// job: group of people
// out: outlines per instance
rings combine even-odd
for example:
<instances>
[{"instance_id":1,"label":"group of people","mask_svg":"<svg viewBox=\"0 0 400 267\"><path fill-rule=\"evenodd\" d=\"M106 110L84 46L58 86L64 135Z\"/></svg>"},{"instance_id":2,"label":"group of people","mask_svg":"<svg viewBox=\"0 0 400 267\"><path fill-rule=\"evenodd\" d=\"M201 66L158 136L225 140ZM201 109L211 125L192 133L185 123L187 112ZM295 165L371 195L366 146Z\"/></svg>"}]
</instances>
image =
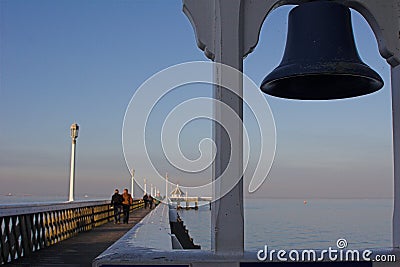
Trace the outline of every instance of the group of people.
<instances>
[{"instance_id":1,"label":"group of people","mask_svg":"<svg viewBox=\"0 0 400 267\"><path fill-rule=\"evenodd\" d=\"M113 205L114 211L114 223L119 225L121 217L121 214L123 214L123 223L128 224L130 207L133 203L133 199L131 195L130 193L129 195L128 189L124 189L122 194L120 194L118 189L115 189L113 196L112 194L111 203L112 207ZM151 210L153 207L153 205L156 206L160 203L158 199L152 197L151 195L145 194L143 197L144 205L145 210L148 206Z\"/></svg>"},{"instance_id":2,"label":"group of people","mask_svg":"<svg viewBox=\"0 0 400 267\"><path fill-rule=\"evenodd\" d=\"M128 224L130 207L133 203L133 199L131 195L130 193L129 195L128 189L123 189L123 194L119 194L119 190L115 189L114 193L111 199L111 205L113 205L114 209L114 221L115 225L120 223L121 213L123 213L123 223Z\"/></svg>"},{"instance_id":3,"label":"group of people","mask_svg":"<svg viewBox=\"0 0 400 267\"><path fill-rule=\"evenodd\" d=\"M144 204L144 208L146 209L148 205L151 210L153 207L153 203L156 206L158 204L156 199L151 196L152 195L145 194L143 197Z\"/></svg>"}]
</instances>

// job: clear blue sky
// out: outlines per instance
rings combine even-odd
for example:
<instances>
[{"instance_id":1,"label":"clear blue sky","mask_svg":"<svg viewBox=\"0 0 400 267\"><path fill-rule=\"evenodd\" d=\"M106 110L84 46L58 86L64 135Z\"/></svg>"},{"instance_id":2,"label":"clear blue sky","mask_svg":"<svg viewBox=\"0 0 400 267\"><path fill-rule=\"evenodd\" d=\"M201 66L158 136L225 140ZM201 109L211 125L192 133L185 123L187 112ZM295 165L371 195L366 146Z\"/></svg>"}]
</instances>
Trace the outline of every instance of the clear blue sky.
<instances>
[{"instance_id":1,"label":"clear blue sky","mask_svg":"<svg viewBox=\"0 0 400 267\"><path fill-rule=\"evenodd\" d=\"M44 1L0 0L0 45L0 194L15 193L58 195L67 195L68 188L70 147L69 126L76 121L81 127L77 151L77 195L108 196L115 187L129 187L129 174L122 154L121 133L125 110L135 90L149 77L159 71L174 64L196 60L207 60L196 44L192 27L182 11L182 1L145 0L125 1L80 1L76 0ZM374 94L354 99L326 102L291 101L267 97L274 115L277 128L277 149L276 158L268 180L253 196L262 197L392 197L392 154L389 67L380 56L371 30L363 18L352 11L355 35L360 55L364 61L380 73L385 82L384 89ZM263 27L257 49L244 60L244 72L258 84L280 61L285 44L288 7L281 7L269 15ZM207 135L209 129L201 122L193 129ZM147 176L136 167L138 177Z\"/></svg>"}]
</instances>

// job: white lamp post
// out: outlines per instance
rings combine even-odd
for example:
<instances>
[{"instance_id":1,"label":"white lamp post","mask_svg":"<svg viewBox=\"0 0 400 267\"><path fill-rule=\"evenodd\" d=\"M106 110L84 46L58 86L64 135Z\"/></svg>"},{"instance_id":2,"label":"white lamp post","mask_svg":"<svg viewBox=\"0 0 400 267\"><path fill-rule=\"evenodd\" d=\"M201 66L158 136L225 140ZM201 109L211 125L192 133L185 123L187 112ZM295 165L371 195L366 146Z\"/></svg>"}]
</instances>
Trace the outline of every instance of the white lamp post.
<instances>
[{"instance_id":1,"label":"white lamp post","mask_svg":"<svg viewBox=\"0 0 400 267\"><path fill-rule=\"evenodd\" d=\"M133 199L134 197L134 177L135 171L136 170L132 169L131 174L131 193Z\"/></svg>"},{"instance_id":2,"label":"white lamp post","mask_svg":"<svg viewBox=\"0 0 400 267\"><path fill-rule=\"evenodd\" d=\"M71 156L70 169L70 175L69 194L69 201L74 201L74 194L75 182L74 184L75 178L75 164L76 144L76 140L78 136L79 128L78 124L74 123L73 123L70 128L70 133L72 140Z\"/></svg>"},{"instance_id":3,"label":"white lamp post","mask_svg":"<svg viewBox=\"0 0 400 267\"><path fill-rule=\"evenodd\" d=\"M169 204L168 197L168 173L166 173L166 174L165 178L166 176L165 191L165 200L167 204Z\"/></svg>"}]
</instances>

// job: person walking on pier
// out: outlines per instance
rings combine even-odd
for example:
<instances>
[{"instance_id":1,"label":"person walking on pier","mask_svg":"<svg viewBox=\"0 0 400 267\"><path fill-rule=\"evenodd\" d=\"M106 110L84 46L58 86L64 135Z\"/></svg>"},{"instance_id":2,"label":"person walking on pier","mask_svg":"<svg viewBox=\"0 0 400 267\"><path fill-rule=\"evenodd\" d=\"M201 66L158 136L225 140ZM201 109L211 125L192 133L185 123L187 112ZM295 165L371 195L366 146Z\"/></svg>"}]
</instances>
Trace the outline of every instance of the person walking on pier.
<instances>
[{"instance_id":1,"label":"person walking on pier","mask_svg":"<svg viewBox=\"0 0 400 267\"><path fill-rule=\"evenodd\" d=\"M152 209L153 208L153 204L154 200L152 196L150 195L148 199L149 204L149 208Z\"/></svg>"},{"instance_id":2,"label":"person walking on pier","mask_svg":"<svg viewBox=\"0 0 400 267\"><path fill-rule=\"evenodd\" d=\"M120 214L121 216L123 198L119 193L119 189L115 189L114 193L111 199L111 205L113 205L114 211L114 223L120 223Z\"/></svg>"},{"instance_id":3,"label":"person walking on pier","mask_svg":"<svg viewBox=\"0 0 400 267\"><path fill-rule=\"evenodd\" d=\"M126 224L128 224L129 219L129 215L130 207L133 203L133 200L131 194L128 193L128 189L124 189L123 194L122 193L123 201L122 203L123 207L123 211L124 215L123 222Z\"/></svg>"},{"instance_id":4,"label":"person walking on pier","mask_svg":"<svg viewBox=\"0 0 400 267\"><path fill-rule=\"evenodd\" d=\"M143 197L144 204L144 208L147 209L148 201L148 196L146 193Z\"/></svg>"}]
</instances>

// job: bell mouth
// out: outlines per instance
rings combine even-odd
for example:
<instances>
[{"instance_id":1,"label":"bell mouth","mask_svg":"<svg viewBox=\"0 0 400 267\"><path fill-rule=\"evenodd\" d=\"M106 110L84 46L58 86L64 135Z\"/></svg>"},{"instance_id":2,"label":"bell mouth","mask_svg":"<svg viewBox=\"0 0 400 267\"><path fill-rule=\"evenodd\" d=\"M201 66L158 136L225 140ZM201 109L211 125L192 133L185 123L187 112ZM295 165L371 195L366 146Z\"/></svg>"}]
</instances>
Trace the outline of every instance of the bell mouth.
<instances>
[{"instance_id":1,"label":"bell mouth","mask_svg":"<svg viewBox=\"0 0 400 267\"><path fill-rule=\"evenodd\" d=\"M327 63L317 64L313 63L291 64L279 66L264 79L260 87L263 92L272 96L289 99L304 100L329 100L349 98L365 95L378 91L384 84L380 76L373 70L366 65L361 63L347 62L329 62Z\"/></svg>"}]
</instances>

